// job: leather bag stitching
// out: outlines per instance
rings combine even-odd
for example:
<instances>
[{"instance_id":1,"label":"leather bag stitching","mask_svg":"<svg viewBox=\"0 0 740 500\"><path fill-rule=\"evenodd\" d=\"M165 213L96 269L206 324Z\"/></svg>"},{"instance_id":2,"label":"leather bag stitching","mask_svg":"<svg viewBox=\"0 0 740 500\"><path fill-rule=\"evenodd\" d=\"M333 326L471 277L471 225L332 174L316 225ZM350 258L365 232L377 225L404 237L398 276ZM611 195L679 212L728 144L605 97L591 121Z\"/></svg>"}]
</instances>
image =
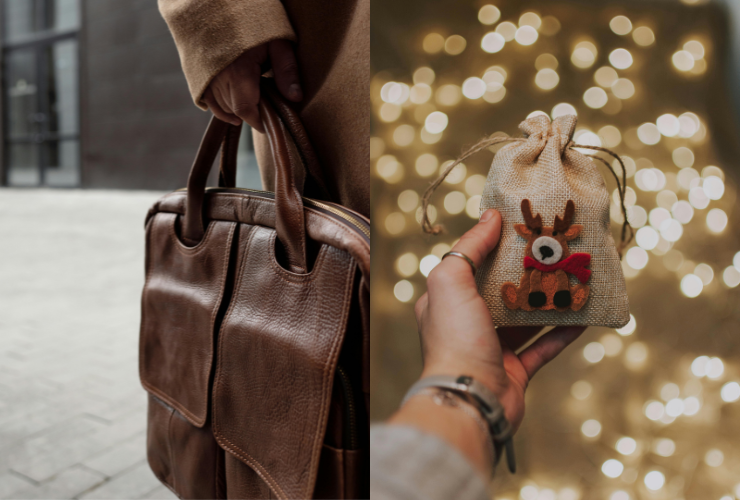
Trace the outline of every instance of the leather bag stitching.
<instances>
[{"instance_id":1,"label":"leather bag stitching","mask_svg":"<svg viewBox=\"0 0 740 500\"><path fill-rule=\"evenodd\" d=\"M277 482L261 464L249 454L233 443L219 432L217 413L215 409L215 399L214 397L213 424L214 435L219 444L236 456L247 462L257 474L273 488L280 498L289 498ZM341 323L346 326L346 322L352 295L351 283L354 278L356 264L350 254L350 267L344 289L349 293L345 293ZM331 363L338 345L345 335L340 335L334 341L330 351L329 362L324 365L323 372L323 384L321 398L324 401L331 372L336 363ZM315 462L317 450L320 454L321 448L316 446L318 441L323 439L324 432L320 432L329 401L322 407L317 424L317 430L312 452L311 463ZM240 268L240 273L238 278L240 286L244 267L247 259L245 253ZM221 381L220 370L217 370L215 385L221 388ZM317 471L312 472L309 481L309 485L315 482ZM311 491L306 491L298 498L307 498L311 497ZM218 352L220 358L224 343L220 341ZM231 305L229 311L225 317L222 327L231 313Z\"/></svg>"},{"instance_id":2,"label":"leather bag stitching","mask_svg":"<svg viewBox=\"0 0 740 500\"><path fill-rule=\"evenodd\" d=\"M197 417L181 404L159 389L153 386L145 380L142 371L144 363L140 363L139 370L140 380L144 388L158 396L176 409L191 423L198 428L202 428L207 419L208 402L206 402L206 414L202 419ZM228 256L224 262L223 278L219 287L221 291L219 300L211 315L210 324L210 329L212 332L215 325L215 317L220 307L224 294L224 288L226 281L226 274L228 270L229 258ZM230 249L236 224L236 222L218 221L230 224L229 235L227 238L226 247ZM140 355L142 359L146 359L143 352L143 344L140 340ZM210 360L208 372L210 377L210 373L213 368L213 354ZM142 325L145 320L145 312L142 310ZM148 290L145 286L144 296L147 295ZM209 232L214 224L209 224ZM170 234L174 236L174 228ZM147 283L149 277L147 272ZM202 239L205 241L206 237Z\"/></svg>"}]
</instances>

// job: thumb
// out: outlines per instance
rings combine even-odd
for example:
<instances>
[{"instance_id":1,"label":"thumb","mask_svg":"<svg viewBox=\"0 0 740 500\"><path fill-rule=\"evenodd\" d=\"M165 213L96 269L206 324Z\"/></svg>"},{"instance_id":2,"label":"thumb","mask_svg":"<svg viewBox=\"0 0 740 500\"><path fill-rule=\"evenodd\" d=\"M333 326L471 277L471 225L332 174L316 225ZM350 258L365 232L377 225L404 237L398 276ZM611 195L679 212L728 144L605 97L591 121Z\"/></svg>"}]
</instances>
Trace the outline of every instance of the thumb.
<instances>
[{"instance_id":1,"label":"thumb","mask_svg":"<svg viewBox=\"0 0 740 500\"><path fill-rule=\"evenodd\" d=\"M299 81L298 68L292 45L288 40L278 39L270 42L269 47L269 52L274 75L277 86L283 96L291 101L298 102L302 100L303 96Z\"/></svg>"},{"instance_id":2,"label":"thumb","mask_svg":"<svg viewBox=\"0 0 740 500\"><path fill-rule=\"evenodd\" d=\"M474 262L476 267L479 267L488 254L493 250L498 243L500 236L502 222L500 213L492 208L483 213L478 224L464 234L452 250L465 254Z\"/></svg>"}]
</instances>

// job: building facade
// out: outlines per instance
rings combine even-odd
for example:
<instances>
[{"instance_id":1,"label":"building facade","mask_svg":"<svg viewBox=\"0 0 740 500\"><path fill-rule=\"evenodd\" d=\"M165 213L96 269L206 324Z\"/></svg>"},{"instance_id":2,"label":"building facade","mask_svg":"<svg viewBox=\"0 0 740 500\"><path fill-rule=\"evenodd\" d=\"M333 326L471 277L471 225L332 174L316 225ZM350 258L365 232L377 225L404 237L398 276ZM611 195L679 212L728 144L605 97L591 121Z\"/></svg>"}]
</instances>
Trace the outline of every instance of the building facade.
<instances>
[{"instance_id":1,"label":"building facade","mask_svg":"<svg viewBox=\"0 0 740 500\"><path fill-rule=\"evenodd\" d=\"M2 14L2 162L0 166L2 185L13 187L65 187L170 190L185 186L189 168L211 114L194 107L172 38L158 11L156 0L1 0ZM249 135L244 132L239 161L239 185L260 187Z\"/></svg>"}]
</instances>

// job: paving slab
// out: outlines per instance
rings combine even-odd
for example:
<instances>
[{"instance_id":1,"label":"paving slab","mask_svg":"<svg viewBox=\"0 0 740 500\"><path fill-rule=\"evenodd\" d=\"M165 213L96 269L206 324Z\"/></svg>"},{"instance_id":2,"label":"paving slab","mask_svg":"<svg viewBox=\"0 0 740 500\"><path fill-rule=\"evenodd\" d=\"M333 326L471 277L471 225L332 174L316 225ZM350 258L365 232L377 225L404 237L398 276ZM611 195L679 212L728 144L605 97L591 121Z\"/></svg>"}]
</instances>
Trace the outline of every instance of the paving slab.
<instances>
[{"instance_id":1,"label":"paving slab","mask_svg":"<svg viewBox=\"0 0 740 500\"><path fill-rule=\"evenodd\" d=\"M160 485L147 466L145 449L146 397L138 381L138 341L140 294L144 279L144 219L149 208L163 193L155 192L31 189L0 189L0 303L3 309L0 318L0 498L140 498L173 498L172 493Z\"/></svg>"}]
</instances>

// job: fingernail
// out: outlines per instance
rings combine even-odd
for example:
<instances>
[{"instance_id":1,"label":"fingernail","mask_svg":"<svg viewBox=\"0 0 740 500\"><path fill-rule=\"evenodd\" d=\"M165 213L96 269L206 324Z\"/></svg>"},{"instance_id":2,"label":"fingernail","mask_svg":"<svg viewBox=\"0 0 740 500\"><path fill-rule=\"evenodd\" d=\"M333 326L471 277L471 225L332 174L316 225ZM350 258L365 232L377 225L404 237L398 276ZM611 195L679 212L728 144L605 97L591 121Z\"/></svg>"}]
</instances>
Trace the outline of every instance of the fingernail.
<instances>
[{"instance_id":1,"label":"fingernail","mask_svg":"<svg viewBox=\"0 0 740 500\"><path fill-rule=\"evenodd\" d=\"M484 223L490 220L493 216L495 212L495 209L487 209L482 215L479 221Z\"/></svg>"},{"instance_id":2,"label":"fingernail","mask_svg":"<svg viewBox=\"0 0 740 500\"><path fill-rule=\"evenodd\" d=\"M297 84L292 84L289 88L289 95L292 100L296 100L297 101L301 100L302 96L302 93L299 85Z\"/></svg>"}]
</instances>

